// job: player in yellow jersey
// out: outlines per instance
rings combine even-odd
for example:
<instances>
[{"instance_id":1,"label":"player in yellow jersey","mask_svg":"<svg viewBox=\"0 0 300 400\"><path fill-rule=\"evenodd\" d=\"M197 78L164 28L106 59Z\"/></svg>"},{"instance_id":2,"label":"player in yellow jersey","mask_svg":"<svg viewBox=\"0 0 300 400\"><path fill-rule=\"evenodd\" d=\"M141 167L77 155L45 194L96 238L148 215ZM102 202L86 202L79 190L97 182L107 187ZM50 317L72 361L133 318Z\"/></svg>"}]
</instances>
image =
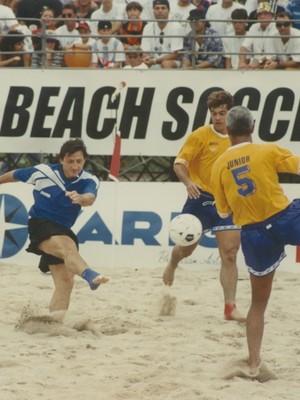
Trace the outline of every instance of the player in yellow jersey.
<instances>
[{"instance_id":1,"label":"player in yellow jersey","mask_svg":"<svg viewBox=\"0 0 300 400\"><path fill-rule=\"evenodd\" d=\"M248 313L246 326L249 355L249 373L251 378L259 376L260 354L264 328L264 315L272 289L272 283L276 269L285 255L285 245L300 245L300 198L291 202L284 193L279 183L278 172L300 174L300 157L293 154L289 151L274 144L252 144L252 134L254 126L253 117L248 109L239 105L231 109L227 115L227 126L232 145L214 164L212 172L212 183L218 212L223 218L232 213L234 222L241 226L241 242L246 264L250 273L252 296L251 306Z\"/></svg>"},{"instance_id":2,"label":"player in yellow jersey","mask_svg":"<svg viewBox=\"0 0 300 400\"><path fill-rule=\"evenodd\" d=\"M174 170L179 179L186 187L188 194L188 198L181 212L192 214L199 218L202 224L203 232L213 230L216 235L221 261L220 279L224 295L224 315L227 320L245 321L245 317L240 314L236 307L236 294L238 275L236 260L237 254L240 244L240 229L233 224L231 216L226 220L222 220L217 212L210 182L212 167L217 158L230 146L230 141L227 133L226 120L227 111L233 106L233 97L230 93L223 91L211 92L208 98L207 104L211 114L212 123L199 128L189 135L174 162ZM167 285L171 286L174 280L175 272L179 262L192 254L199 243L184 247L175 245L172 251L170 260L163 273L163 282Z\"/></svg>"}]
</instances>

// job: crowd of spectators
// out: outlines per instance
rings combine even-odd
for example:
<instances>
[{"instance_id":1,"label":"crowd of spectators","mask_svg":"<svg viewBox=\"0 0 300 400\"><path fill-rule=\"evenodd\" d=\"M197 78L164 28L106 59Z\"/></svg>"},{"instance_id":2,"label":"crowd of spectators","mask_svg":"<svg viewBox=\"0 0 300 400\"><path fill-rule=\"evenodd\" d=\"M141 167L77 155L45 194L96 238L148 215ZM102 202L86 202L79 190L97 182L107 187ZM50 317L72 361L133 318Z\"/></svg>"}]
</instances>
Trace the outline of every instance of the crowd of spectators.
<instances>
[{"instance_id":1,"label":"crowd of spectators","mask_svg":"<svg viewBox=\"0 0 300 400\"><path fill-rule=\"evenodd\" d=\"M212 68L223 69L300 69L300 0L120 0L0 0L0 67L55 68L59 67L149 69L171 68L194 69Z\"/></svg>"}]
</instances>

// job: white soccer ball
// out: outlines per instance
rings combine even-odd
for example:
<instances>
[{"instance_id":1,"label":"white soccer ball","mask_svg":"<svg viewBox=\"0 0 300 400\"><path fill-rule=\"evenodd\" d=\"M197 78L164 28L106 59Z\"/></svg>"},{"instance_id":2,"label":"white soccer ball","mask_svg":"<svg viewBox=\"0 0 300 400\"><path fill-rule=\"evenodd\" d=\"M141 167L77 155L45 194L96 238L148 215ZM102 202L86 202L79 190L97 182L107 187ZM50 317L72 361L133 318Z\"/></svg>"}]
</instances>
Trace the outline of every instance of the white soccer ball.
<instances>
[{"instance_id":1,"label":"white soccer ball","mask_svg":"<svg viewBox=\"0 0 300 400\"><path fill-rule=\"evenodd\" d=\"M170 223L169 232L170 239L176 244L180 246L188 246L198 242L201 236L202 232L202 225L199 219L193 215L189 214L180 214L173 219Z\"/></svg>"}]
</instances>

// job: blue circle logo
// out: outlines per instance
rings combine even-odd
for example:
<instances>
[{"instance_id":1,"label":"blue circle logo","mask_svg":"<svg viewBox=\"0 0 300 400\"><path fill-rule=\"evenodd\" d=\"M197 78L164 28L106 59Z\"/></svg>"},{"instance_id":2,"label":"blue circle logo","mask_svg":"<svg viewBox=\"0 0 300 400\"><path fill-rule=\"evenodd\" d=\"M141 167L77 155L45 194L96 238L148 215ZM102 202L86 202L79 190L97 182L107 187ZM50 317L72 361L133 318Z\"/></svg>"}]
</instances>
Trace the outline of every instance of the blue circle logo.
<instances>
[{"instance_id":1,"label":"blue circle logo","mask_svg":"<svg viewBox=\"0 0 300 400\"><path fill-rule=\"evenodd\" d=\"M5 194L1 194L0 199L0 258L8 258L13 256L19 252L23 247L27 240L28 234L28 213L23 203L17 198L11 195Z\"/></svg>"}]
</instances>

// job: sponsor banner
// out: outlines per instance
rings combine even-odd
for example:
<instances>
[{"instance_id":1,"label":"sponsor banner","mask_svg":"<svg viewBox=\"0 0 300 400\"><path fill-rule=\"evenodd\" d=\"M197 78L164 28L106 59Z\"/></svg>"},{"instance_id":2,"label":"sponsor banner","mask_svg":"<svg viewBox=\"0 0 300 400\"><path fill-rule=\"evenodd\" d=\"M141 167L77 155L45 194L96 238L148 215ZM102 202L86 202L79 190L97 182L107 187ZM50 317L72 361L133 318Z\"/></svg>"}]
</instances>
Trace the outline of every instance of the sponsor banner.
<instances>
[{"instance_id":1,"label":"sponsor banner","mask_svg":"<svg viewBox=\"0 0 300 400\"><path fill-rule=\"evenodd\" d=\"M173 156L177 154L188 133L197 127L209 122L209 113L206 106L208 92L221 89L228 90L235 96L236 104L247 106L252 110L256 122L254 135L256 142L275 142L292 150L300 139L299 125L300 121L299 91L295 84L298 80L299 71L228 71L224 70L202 71L170 70L166 71L94 70L17 70L7 68L1 71L0 126L0 144L2 152L15 153L57 153L63 142L70 138L79 137L83 138L91 155L112 155L114 141L114 132L120 130L122 141L122 155ZM126 85L114 103L111 100L116 89L123 81Z\"/></svg>"},{"instance_id":2,"label":"sponsor banner","mask_svg":"<svg viewBox=\"0 0 300 400\"><path fill-rule=\"evenodd\" d=\"M137 183L105 182L100 185L99 195L93 206L84 208L73 228L78 237L80 245L80 252L92 267L99 268L103 267L162 268L168 263L172 249L172 244L168 236L169 221L180 212L186 197L185 187L180 183ZM38 266L38 256L25 252L28 242L27 221L27 213L32 203L32 186L20 183L1 184L0 205L0 249L1 253L0 262L14 263L32 267ZM200 244L192 256L184 260L181 265L192 268L220 267L220 261L215 236L211 233L207 233L202 239ZM282 262L280 268L295 271L300 270L296 263L296 247L286 246L287 256ZM283 185L286 192L290 198L294 198L295 185ZM241 250L238 263L240 268L245 267Z\"/></svg>"}]
</instances>

